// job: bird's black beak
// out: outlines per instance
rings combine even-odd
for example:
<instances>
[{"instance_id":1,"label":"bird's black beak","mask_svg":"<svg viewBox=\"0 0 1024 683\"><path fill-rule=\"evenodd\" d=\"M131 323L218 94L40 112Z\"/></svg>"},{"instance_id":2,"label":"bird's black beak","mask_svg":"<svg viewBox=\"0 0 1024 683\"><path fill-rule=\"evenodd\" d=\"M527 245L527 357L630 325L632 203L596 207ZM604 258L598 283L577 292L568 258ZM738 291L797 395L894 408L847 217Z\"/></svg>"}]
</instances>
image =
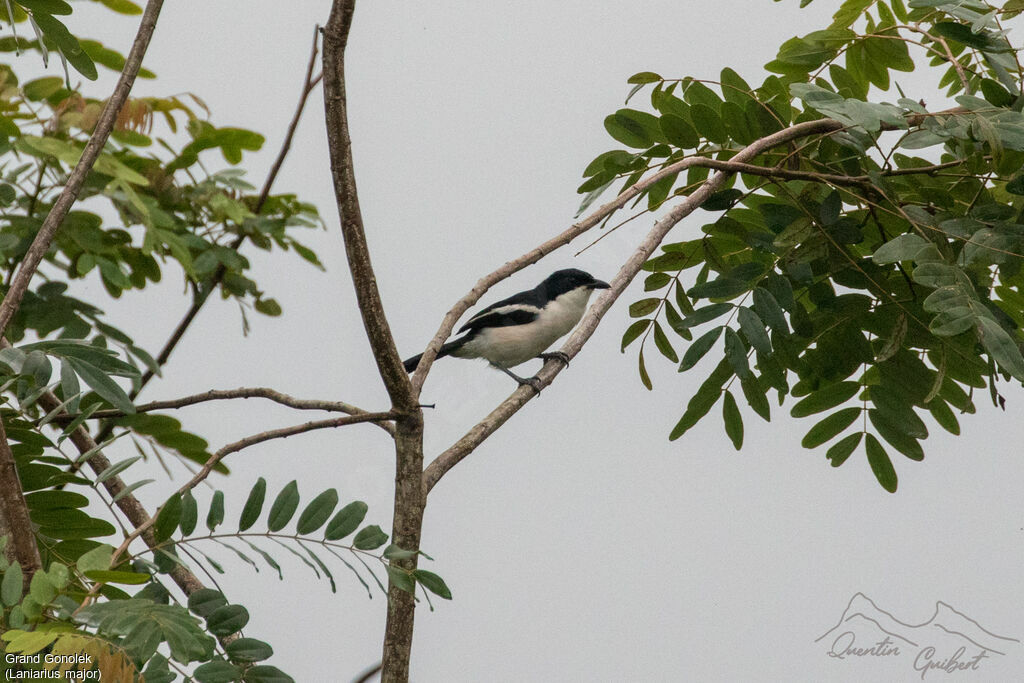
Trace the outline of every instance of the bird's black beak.
<instances>
[{"instance_id":1,"label":"bird's black beak","mask_svg":"<svg viewBox=\"0 0 1024 683\"><path fill-rule=\"evenodd\" d=\"M606 282L594 279L587 285L592 289L609 289L610 285Z\"/></svg>"}]
</instances>

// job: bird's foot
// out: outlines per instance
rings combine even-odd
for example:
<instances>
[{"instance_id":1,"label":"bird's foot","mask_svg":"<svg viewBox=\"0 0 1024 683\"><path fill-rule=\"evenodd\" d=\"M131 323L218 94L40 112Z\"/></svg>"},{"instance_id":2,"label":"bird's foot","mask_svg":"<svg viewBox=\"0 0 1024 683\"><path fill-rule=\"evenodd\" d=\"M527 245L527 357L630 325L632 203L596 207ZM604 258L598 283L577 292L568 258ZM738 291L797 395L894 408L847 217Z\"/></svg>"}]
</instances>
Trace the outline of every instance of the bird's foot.
<instances>
[{"instance_id":1,"label":"bird's foot","mask_svg":"<svg viewBox=\"0 0 1024 683\"><path fill-rule=\"evenodd\" d=\"M517 382L522 386L526 385L531 387L538 396L541 392L542 388L541 380L535 376L528 378L517 378Z\"/></svg>"},{"instance_id":2,"label":"bird's foot","mask_svg":"<svg viewBox=\"0 0 1024 683\"><path fill-rule=\"evenodd\" d=\"M559 351L554 352L550 352L542 353L537 357L544 360L557 360L563 363L565 367L569 367L570 359L566 353Z\"/></svg>"},{"instance_id":3,"label":"bird's foot","mask_svg":"<svg viewBox=\"0 0 1024 683\"><path fill-rule=\"evenodd\" d=\"M523 378L517 375L506 368L492 363L492 367L501 371L516 381L520 386L529 385L539 395L542 388L541 381L536 376L528 378Z\"/></svg>"}]
</instances>

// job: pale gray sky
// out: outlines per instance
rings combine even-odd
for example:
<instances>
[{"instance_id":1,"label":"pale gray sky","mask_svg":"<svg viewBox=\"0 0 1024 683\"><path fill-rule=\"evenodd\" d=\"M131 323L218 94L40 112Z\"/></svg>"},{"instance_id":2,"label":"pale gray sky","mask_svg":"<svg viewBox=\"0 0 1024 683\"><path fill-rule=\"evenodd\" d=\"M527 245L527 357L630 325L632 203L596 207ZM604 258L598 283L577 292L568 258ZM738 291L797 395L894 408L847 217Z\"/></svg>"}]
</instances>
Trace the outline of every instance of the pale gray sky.
<instances>
[{"instance_id":1,"label":"pale gray sky","mask_svg":"<svg viewBox=\"0 0 1024 683\"><path fill-rule=\"evenodd\" d=\"M998 634L1024 639L1020 488L1021 392L1012 392L1005 415L978 399L981 416L962 418L964 437L954 440L934 426L923 464L898 459L899 494L887 495L875 482L861 453L837 470L798 443L810 423L778 416L767 426L746 411L746 448L737 454L722 431L719 409L677 443L666 438L708 368L678 376L668 363L652 356L653 393L637 379L635 352L618 353L629 296L611 312L570 370L443 480L431 495L422 542L456 599L418 612L412 671L414 681L810 681L917 680L908 661L836 661L812 641L834 625L857 590L905 622L925 622L942 599ZM378 278L400 349L408 356L422 349L447 309L482 275L570 224L579 199L574 191L586 162L615 145L602 128L603 117L622 105L628 75L641 70L715 78L727 64L755 83L782 40L826 26L836 3L746 1L605 3L533 0L513 3L363 1L357 9L348 55L349 95L358 184ZM250 252L260 283L285 306L281 319L253 318L253 333L243 340L236 307L218 301L208 306L147 398L171 397L213 388L271 386L298 396L344 399L373 410L386 406L354 304L333 207L319 90L311 103L276 190L294 190L319 206L331 230L309 235L329 272L319 274L288 255L271 260ZM295 103L314 25L327 17L328 1L230 3L191 0L167 3L147 63L161 78L137 84L137 95L194 91L210 104L216 124L255 128L269 137L265 152L246 158L257 185L270 164ZM232 570L224 588L253 613L247 634L272 642L276 664L300 681L345 681L379 658L385 604L381 594L372 599L339 565L337 595L281 550L286 581L247 569L211 548ZM390 528L391 441L370 426L268 443L231 457L232 477L214 480L227 494L230 520L258 475L266 476L273 492L295 477L306 500L328 486L371 504L368 519ZM428 455L439 452L514 389L507 378L476 363L442 359L426 384ZM207 404L179 416L216 446L254 432L307 419L247 401L244 405ZM535 284L552 270L572 265L607 279L651 222L642 218L576 260L567 249L499 286L484 303ZM185 309L176 282L155 292L128 295L108 312L155 351ZM135 25L79 2L70 28L125 51ZM1024 653L1016 650L954 680L1007 681L1024 671ZM676 242L698 232L702 222L696 216L674 229ZM160 503L161 488L144 488L150 508Z\"/></svg>"}]
</instances>

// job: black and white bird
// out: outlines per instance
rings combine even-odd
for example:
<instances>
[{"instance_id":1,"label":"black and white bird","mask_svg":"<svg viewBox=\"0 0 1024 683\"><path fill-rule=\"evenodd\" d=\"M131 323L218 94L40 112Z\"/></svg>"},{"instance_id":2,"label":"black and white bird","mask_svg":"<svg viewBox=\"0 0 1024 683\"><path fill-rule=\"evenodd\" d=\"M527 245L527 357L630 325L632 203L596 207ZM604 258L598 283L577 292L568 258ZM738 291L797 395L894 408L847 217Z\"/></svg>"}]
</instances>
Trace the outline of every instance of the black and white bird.
<instances>
[{"instance_id":1,"label":"black and white bird","mask_svg":"<svg viewBox=\"0 0 1024 683\"><path fill-rule=\"evenodd\" d=\"M493 367L507 374L519 383L537 387L536 378L524 379L511 372L510 368L535 358L558 358L567 362L565 355L559 352L544 353L553 343L570 332L582 318L594 289L607 289L610 285L577 268L555 271L535 288L521 292L487 307L473 316L458 332L466 334L442 346L436 357L485 358ZM403 362L407 372L414 372L422 353Z\"/></svg>"}]
</instances>

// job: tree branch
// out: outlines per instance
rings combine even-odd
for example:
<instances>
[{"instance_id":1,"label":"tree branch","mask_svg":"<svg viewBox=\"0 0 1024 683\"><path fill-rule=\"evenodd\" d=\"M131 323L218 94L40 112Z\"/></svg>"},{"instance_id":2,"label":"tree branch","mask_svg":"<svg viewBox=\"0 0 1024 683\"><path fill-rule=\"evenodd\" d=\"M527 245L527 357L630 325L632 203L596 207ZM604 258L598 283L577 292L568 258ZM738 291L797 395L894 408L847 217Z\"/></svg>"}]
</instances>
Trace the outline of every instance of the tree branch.
<instances>
[{"instance_id":1,"label":"tree branch","mask_svg":"<svg viewBox=\"0 0 1024 683\"><path fill-rule=\"evenodd\" d=\"M190 480L178 489L174 495L182 495L196 486L209 476L215 466L227 455L270 440L284 438L319 429L332 428L369 421L393 419L395 414L389 412L384 413L372 413L313 421L288 427L270 430L249 436L227 445L215 452ZM116 565L117 560L128 548L133 541L150 529L157 519L153 517L137 527L128 535L112 556L111 566Z\"/></svg>"},{"instance_id":2,"label":"tree branch","mask_svg":"<svg viewBox=\"0 0 1024 683\"><path fill-rule=\"evenodd\" d=\"M702 205L735 172L724 170L717 173L660 219L611 281L611 287L595 301L560 351L573 358L591 336L603 317L640 270L643 264L653 253L672 227ZM441 454L423 471L423 489L428 493L447 472L477 448L481 443L525 405L536 393L532 387L524 385L520 387L471 429L458 441ZM821 119L795 125L751 143L734 157L734 162L743 163L776 146L806 136L831 132L843 128L843 123L829 119ZM541 388L548 386L563 368L562 363L556 360L546 362L537 376ZM701 163L700 158L691 157L672 165L673 173ZM666 175L664 170L653 177Z\"/></svg>"},{"instance_id":3,"label":"tree branch","mask_svg":"<svg viewBox=\"0 0 1024 683\"><path fill-rule=\"evenodd\" d=\"M9 559L17 560L23 572L23 592L27 589L33 574L42 567L40 556L26 501L18 474L13 453L9 445L3 425L0 419L0 537L8 536L8 543L5 549Z\"/></svg>"},{"instance_id":4,"label":"tree branch","mask_svg":"<svg viewBox=\"0 0 1024 683\"><path fill-rule=\"evenodd\" d=\"M805 180L813 182L821 182L843 186L857 186L875 183L870 175L853 176L805 171L793 170L776 166L772 167L765 167L753 164L700 157L690 157L696 161L689 167L706 167L716 170L789 180ZM878 175L884 177L930 174L966 163L964 158L952 161L928 166L893 169L879 171Z\"/></svg>"},{"instance_id":5,"label":"tree branch","mask_svg":"<svg viewBox=\"0 0 1024 683\"><path fill-rule=\"evenodd\" d=\"M312 76L318 53L318 26L314 33L313 43L298 104L289 125L281 147L264 183L254 209L254 214L259 214L268 198L273 185L289 151L306 103L310 94L322 79L322 75ZM192 304L172 333L156 358L156 364L160 367L164 366L194 320L226 273L226 267L220 263L205 287L198 290ZM135 398L151 380L155 373L150 369L141 378L139 386L131 392L131 398ZM230 249L237 250L246 238L241 234L230 245Z\"/></svg>"},{"instance_id":6,"label":"tree branch","mask_svg":"<svg viewBox=\"0 0 1024 683\"><path fill-rule=\"evenodd\" d=\"M115 500L115 504L136 529L151 524L151 518L137 498L132 493L123 493L127 486L119 476L115 475L106 479L101 483L109 495ZM93 452L87 462L96 475L106 470L111 466L111 462L98 448L98 444L84 427L80 425L72 433L69 438L79 453ZM186 595L190 595L205 586L186 566L178 564L170 573L172 579ZM49 412L60 406L61 402L52 392L46 391L39 397L39 404ZM149 547L156 544L151 532L143 534L143 539Z\"/></svg>"},{"instance_id":7,"label":"tree branch","mask_svg":"<svg viewBox=\"0 0 1024 683\"><path fill-rule=\"evenodd\" d=\"M350 415L365 415L369 412L344 402L309 399L298 399L269 388L255 387L229 390L213 390L176 399L156 401L137 406L134 413L143 413L167 409L175 409L215 400L263 398L288 407L301 410L318 410L344 413ZM127 414L123 411L114 409L96 410L90 415L90 419L102 419L122 417ZM77 415L68 414L54 418L54 422L63 423L72 421ZM372 422L391 434L395 431L393 426L385 422Z\"/></svg>"},{"instance_id":8,"label":"tree branch","mask_svg":"<svg viewBox=\"0 0 1024 683\"><path fill-rule=\"evenodd\" d=\"M93 132L78 162L72 171L63 189L44 221L28 250L0 306L0 337L17 311L31 280L78 195L89 173L102 151L132 87L151 39L164 0L148 0L137 33L115 88L100 114Z\"/></svg>"}]
</instances>

